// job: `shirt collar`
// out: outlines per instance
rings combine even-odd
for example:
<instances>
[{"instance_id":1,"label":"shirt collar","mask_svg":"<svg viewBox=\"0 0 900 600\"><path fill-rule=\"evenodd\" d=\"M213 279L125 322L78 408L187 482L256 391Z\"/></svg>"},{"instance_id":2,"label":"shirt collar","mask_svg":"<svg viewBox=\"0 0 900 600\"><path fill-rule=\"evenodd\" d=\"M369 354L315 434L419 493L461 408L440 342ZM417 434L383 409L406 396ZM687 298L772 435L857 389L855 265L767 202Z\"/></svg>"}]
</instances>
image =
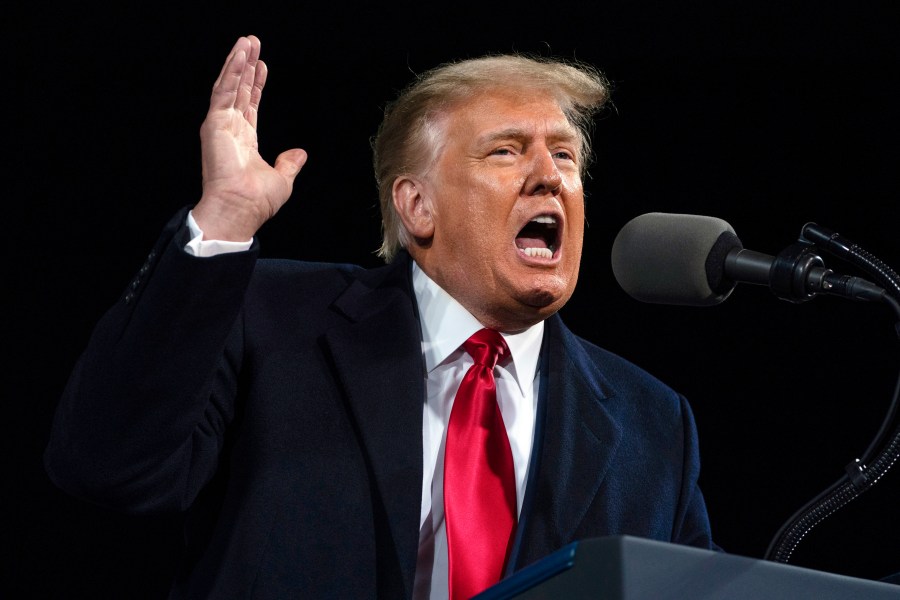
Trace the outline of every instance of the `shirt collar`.
<instances>
[{"instance_id":1,"label":"shirt collar","mask_svg":"<svg viewBox=\"0 0 900 600\"><path fill-rule=\"evenodd\" d=\"M456 300L435 282L413 260L412 271L413 287L417 302L423 339L422 344L426 368L429 373L452 355L470 336L484 326ZM535 375L542 341L544 325L543 321L521 332L513 334L501 334L509 347L512 361L504 366L513 376L523 394L530 388Z\"/></svg>"}]
</instances>

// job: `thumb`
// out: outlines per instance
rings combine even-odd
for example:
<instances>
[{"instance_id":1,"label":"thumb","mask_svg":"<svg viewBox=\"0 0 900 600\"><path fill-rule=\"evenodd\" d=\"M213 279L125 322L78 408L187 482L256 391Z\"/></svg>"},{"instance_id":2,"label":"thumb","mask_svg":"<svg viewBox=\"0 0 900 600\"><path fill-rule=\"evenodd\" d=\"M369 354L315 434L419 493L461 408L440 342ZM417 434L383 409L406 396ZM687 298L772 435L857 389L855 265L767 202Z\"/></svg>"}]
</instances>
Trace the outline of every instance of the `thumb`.
<instances>
[{"instance_id":1,"label":"thumb","mask_svg":"<svg viewBox=\"0 0 900 600\"><path fill-rule=\"evenodd\" d=\"M274 164L274 169L287 179L292 182L305 164L307 160L308 156L305 150L297 148L280 153L277 157Z\"/></svg>"}]
</instances>

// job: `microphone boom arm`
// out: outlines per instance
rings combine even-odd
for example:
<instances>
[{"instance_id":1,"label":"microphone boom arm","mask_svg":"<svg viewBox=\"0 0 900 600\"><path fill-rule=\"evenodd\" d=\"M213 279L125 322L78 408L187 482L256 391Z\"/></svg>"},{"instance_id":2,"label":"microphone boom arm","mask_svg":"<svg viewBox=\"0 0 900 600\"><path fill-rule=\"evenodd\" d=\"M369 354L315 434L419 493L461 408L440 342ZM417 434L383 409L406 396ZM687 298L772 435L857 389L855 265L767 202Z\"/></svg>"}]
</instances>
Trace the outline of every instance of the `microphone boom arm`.
<instances>
[{"instance_id":1,"label":"microphone boom arm","mask_svg":"<svg viewBox=\"0 0 900 600\"><path fill-rule=\"evenodd\" d=\"M897 415L900 408L900 378L898 378L891 404L878 432L862 457L854 460L845 467L845 474L791 516L781 527L772 540L764 556L768 560L787 563L801 540L819 523L869 489L882 478L900 457L900 420ZM811 252L816 245L828 252L857 266L884 287L879 287L862 279L835 275L821 265L815 265L808 271L817 273L815 279L825 283L825 292L865 300L880 300L889 304L900 320L900 277L884 263L855 244L849 243L840 236L813 223L809 223L802 229L800 241L784 251L772 265L773 278L781 287L777 290L772 286L776 294L797 292L791 285L797 281L795 275L806 271L806 267L822 260ZM900 336L900 323L894 328ZM828 272L820 274L817 268ZM779 268L782 273L774 275Z\"/></svg>"}]
</instances>

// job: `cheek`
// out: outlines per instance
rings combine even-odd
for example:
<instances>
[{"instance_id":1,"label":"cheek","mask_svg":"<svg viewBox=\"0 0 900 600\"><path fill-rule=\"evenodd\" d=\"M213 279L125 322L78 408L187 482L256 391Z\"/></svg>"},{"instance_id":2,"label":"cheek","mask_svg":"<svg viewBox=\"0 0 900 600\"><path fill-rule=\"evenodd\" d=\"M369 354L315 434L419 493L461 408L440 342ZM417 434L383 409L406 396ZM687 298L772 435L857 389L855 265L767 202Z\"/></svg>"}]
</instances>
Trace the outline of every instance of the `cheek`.
<instances>
[{"instance_id":1,"label":"cheek","mask_svg":"<svg viewBox=\"0 0 900 600\"><path fill-rule=\"evenodd\" d=\"M466 189L471 190L471 196L481 196L483 200L489 199L494 202L506 198L518 198L526 180L526 174L520 169L513 167L492 167L480 164L479 168L474 168L466 174L464 184Z\"/></svg>"},{"instance_id":2,"label":"cheek","mask_svg":"<svg viewBox=\"0 0 900 600\"><path fill-rule=\"evenodd\" d=\"M572 227L571 231L573 244L579 249L582 247L584 234L584 214L582 210L579 214L573 215Z\"/></svg>"},{"instance_id":3,"label":"cheek","mask_svg":"<svg viewBox=\"0 0 900 600\"><path fill-rule=\"evenodd\" d=\"M577 192L572 194L566 202L564 208L568 222L572 231L576 231L583 232L585 217L585 202L582 194Z\"/></svg>"},{"instance_id":4,"label":"cheek","mask_svg":"<svg viewBox=\"0 0 900 600\"><path fill-rule=\"evenodd\" d=\"M576 263L580 261L582 251L585 225L585 213L583 199L579 202L574 202L567 207L567 212L569 245L570 249L569 256L570 260Z\"/></svg>"},{"instance_id":5,"label":"cheek","mask_svg":"<svg viewBox=\"0 0 900 600\"><path fill-rule=\"evenodd\" d=\"M494 245L506 238L506 233L509 216L509 212L502 201L502 198L496 190L480 186L474 186L467 195L467 202L462 206L459 220L460 234L470 238L472 242L483 247Z\"/></svg>"},{"instance_id":6,"label":"cheek","mask_svg":"<svg viewBox=\"0 0 900 600\"><path fill-rule=\"evenodd\" d=\"M511 231L517 212L523 182L515 177L502 178L494 176L474 187L471 198L472 214L477 215L478 225L486 239L482 240L485 245L497 246L513 244L516 231Z\"/></svg>"}]
</instances>

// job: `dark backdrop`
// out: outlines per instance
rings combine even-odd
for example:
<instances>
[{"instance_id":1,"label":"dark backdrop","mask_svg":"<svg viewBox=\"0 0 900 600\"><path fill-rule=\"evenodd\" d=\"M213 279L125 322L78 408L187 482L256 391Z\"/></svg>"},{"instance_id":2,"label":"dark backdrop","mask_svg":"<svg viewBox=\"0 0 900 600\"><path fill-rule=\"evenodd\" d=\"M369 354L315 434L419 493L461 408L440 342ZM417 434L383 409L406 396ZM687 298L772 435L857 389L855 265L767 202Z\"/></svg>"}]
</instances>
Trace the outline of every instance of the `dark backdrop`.
<instances>
[{"instance_id":1,"label":"dark backdrop","mask_svg":"<svg viewBox=\"0 0 900 600\"><path fill-rule=\"evenodd\" d=\"M823 297L799 305L778 300L764 287L741 285L727 302L707 309L646 305L630 299L615 284L608 258L613 237L629 218L650 211L715 215L731 223L747 247L774 255L793 242L808 220L835 229L896 268L900 261L896 225L898 106L900 52L889 2L842 3L826 11L817 2L597 3L501 6L348 5L335 3L232 7L46 8L34 5L4 17L4 245L5 449L4 581L24 597L160 597L177 554L179 526L176 518L134 519L82 504L53 488L40 463L57 397L92 325L139 267L162 225L176 209L199 198L199 132L212 82L235 38L251 32L261 37L270 75L261 111L261 151L269 159L285 148L303 146L311 154L290 202L260 233L263 255L375 264L380 230L368 140L375 131L383 104L416 73L445 60L499 51L527 51L585 60L603 69L614 84L613 107L597 124L597 161L587 185L589 223L579 288L562 315L577 333L640 364L690 397L700 429L704 487L716 538L727 551L760 558L778 527L798 508L842 474L844 466L863 452L886 414L900 365L893 315L886 307ZM877 486L815 529L800 545L794 563L869 579L900 571L900 528L894 515L900 493L900 473L890 472ZM828 267L859 274L826 255Z\"/></svg>"}]
</instances>

